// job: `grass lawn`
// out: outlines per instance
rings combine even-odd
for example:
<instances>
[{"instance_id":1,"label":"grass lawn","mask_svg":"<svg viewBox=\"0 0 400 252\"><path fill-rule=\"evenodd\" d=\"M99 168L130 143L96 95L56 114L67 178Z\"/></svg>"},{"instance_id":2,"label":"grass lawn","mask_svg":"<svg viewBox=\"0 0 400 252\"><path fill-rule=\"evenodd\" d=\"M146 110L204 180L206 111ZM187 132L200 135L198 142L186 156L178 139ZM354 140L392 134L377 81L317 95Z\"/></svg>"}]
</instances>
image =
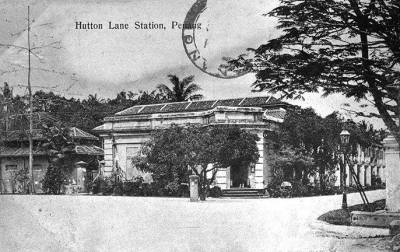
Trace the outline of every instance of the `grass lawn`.
<instances>
[{"instance_id":1,"label":"grass lawn","mask_svg":"<svg viewBox=\"0 0 400 252\"><path fill-rule=\"evenodd\" d=\"M350 206L346 209L339 209L330 211L318 217L318 220L324 221L335 225L351 225L350 214L353 211L362 211L371 212L385 209L385 205L386 201L385 199L382 199L369 204L368 210L365 206L366 205L361 204Z\"/></svg>"}]
</instances>

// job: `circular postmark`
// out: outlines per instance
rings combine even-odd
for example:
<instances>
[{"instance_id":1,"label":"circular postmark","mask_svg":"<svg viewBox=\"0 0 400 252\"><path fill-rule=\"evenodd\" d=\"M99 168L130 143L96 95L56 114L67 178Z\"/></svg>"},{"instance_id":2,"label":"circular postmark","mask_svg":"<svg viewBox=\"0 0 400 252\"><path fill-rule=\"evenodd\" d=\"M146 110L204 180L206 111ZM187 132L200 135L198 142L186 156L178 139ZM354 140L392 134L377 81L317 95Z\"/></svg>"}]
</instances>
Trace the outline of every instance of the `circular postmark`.
<instances>
[{"instance_id":1,"label":"circular postmark","mask_svg":"<svg viewBox=\"0 0 400 252\"><path fill-rule=\"evenodd\" d=\"M188 12L184 21L184 26L182 30L182 35L183 45L186 53L188 57L195 66L203 72L215 77L227 79L236 78L246 74L248 72L241 71L237 69L233 69L229 67L223 67L223 63L215 65L210 63L207 58L205 51L210 49L206 48L209 45L210 41L207 37L208 27L201 26L198 22L200 17L207 9L207 0L196 0L196 1ZM195 32L199 30L202 29L201 35L197 37ZM221 57L226 64L227 58ZM199 35L198 31L197 35Z\"/></svg>"}]
</instances>

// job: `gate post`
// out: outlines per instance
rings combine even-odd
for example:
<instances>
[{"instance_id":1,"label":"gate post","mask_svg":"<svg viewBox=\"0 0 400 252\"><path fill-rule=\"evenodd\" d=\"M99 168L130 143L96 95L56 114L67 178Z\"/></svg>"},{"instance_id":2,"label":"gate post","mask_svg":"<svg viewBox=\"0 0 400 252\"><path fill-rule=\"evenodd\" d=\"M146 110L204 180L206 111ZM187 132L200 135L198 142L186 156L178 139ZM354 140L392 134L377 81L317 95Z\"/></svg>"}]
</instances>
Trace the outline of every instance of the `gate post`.
<instances>
[{"instance_id":1,"label":"gate post","mask_svg":"<svg viewBox=\"0 0 400 252\"><path fill-rule=\"evenodd\" d=\"M386 173L386 205L389 212L400 212L400 193L399 189L400 183L400 168L399 163L400 165L399 152L399 146L394 136L390 134L383 140L383 144L385 148L385 157L386 169L385 167Z\"/></svg>"}]
</instances>

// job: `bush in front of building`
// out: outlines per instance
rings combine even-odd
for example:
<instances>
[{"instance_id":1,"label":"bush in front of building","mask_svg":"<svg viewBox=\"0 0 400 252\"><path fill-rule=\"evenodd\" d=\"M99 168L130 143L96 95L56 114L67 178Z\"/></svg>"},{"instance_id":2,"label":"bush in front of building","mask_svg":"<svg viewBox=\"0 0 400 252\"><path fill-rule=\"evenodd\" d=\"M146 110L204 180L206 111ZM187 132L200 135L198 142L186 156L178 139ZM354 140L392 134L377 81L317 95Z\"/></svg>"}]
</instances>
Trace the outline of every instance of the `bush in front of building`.
<instances>
[{"instance_id":1,"label":"bush in front of building","mask_svg":"<svg viewBox=\"0 0 400 252\"><path fill-rule=\"evenodd\" d=\"M89 186L90 190L93 194L102 195L129 196L148 196L171 197L189 197L189 189L187 183L177 184L179 183L169 183L166 185L162 183L153 182L151 183L144 183L143 177L139 176L127 181L116 181L114 177L99 177L94 180Z\"/></svg>"},{"instance_id":2,"label":"bush in front of building","mask_svg":"<svg viewBox=\"0 0 400 252\"><path fill-rule=\"evenodd\" d=\"M209 192L209 196L208 194L209 197L220 198L222 194L222 191L220 187L216 186L212 187L208 192Z\"/></svg>"},{"instance_id":3,"label":"bush in front of building","mask_svg":"<svg viewBox=\"0 0 400 252\"><path fill-rule=\"evenodd\" d=\"M65 163L61 159L57 159L50 163L45 175L43 182L43 189L46 194L60 194L62 191L62 186L68 184L68 182L70 177L69 177L72 171L72 166L69 162Z\"/></svg>"},{"instance_id":4,"label":"bush in front of building","mask_svg":"<svg viewBox=\"0 0 400 252\"><path fill-rule=\"evenodd\" d=\"M92 183L91 187L92 189L93 194L107 195L111 195L113 193L114 187L113 183L111 178L107 177L97 177Z\"/></svg>"},{"instance_id":5,"label":"bush in front of building","mask_svg":"<svg viewBox=\"0 0 400 252\"><path fill-rule=\"evenodd\" d=\"M143 178L140 176L139 176L129 181L124 181L123 184L123 194L129 196L144 196L143 183Z\"/></svg>"},{"instance_id":6,"label":"bush in front of building","mask_svg":"<svg viewBox=\"0 0 400 252\"><path fill-rule=\"evenodd\" d=\"M301 181L294 181L290 183L292 184L292 197L300 197L309 196L310 194L309 188L308 184L303 185Z\"/></svg>"}]
</instances>

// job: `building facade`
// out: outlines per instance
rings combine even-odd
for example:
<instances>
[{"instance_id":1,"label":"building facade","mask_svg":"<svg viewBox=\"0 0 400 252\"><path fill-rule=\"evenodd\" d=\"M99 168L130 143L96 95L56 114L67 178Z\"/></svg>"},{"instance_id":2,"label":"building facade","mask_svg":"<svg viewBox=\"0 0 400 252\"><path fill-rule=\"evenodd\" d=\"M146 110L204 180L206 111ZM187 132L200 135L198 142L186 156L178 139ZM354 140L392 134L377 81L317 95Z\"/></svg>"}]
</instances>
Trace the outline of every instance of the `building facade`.
<instances>
[{"instance_id":1,"label":"building facade","mask_svg":"<svg viewBox=\"0 0 400 252\"><path fill-rule=\"evenodd\" d=\"M357 147L357 155L351 159L354 163L353 170L361 185L361 186L365 187L374 186L378 184L385 185L386 183L385 157L385 151L382 145L374 144L366 148L364 148L359 145ZM349 174L346 178L346 185L355 185L355 180L351 175L349 166L346 164L346 174ZM337 175L338 179L340 176L338 173Z\"/></svg>"},{"instance_id":2,"label":"building facade","mask_svg":"<svg viewBox=\"0 0 400 252\"><path fill-rule=\"evenodd\" d=\"M266 97L259 97L232 99L168 103L148 105L137 105L117 113L113 116L105 118L105 123L94 129L103 139L103 143L105 166L105 174L110 173L117 163L125 173L128 180L141 174L147 182L151 181L151 175L140 173L131 162L133 157L140 154L142 145L150 139L152 130L169 127L173 124L180 125L188 124L209 126L216 125L235 125L258 135L259 140L257 144L260 155L258 162L245 168L245 172L238 173L227 167L219 170L216 179L216 184L223 189L234 187L248 187L258 189L265 188L271 176L270 168L266 158L272 147L272 143L268 138L269 133L275 130L283 120L288 104L280 101L271 96Z\"/></svg>"},{"instance_id":3,"label":"building facade","mask_svg":"<svg viewBox=\"0 0 400 252\"><path fill-rule=\"evenodd\" d=\"M22 175L28 171L29 163L29 144L26 136L27 130L17 129L2 132L3 139L0 151L0 193L10 193L19 192L21 184L17 180L20 173ZM74 151L74 155L71 155L72 163L83 161L87 162L92 159L102 158L104 153L101 148L97 146L99 139L88 133L75 127L69 129L68 134L75 144ZM49 165L49 156L43 151L38 148L39 143L45 141L42 130L38 129L33 129L33 141L34 145L33 152L33 172L35 193L43 193L42 183ZM44 114L36 114L34 118L36 123L44 123L50 120L53 122L57 119ZM84 174L78 174L76 168L71 176L71 180L83 187L84 181Z\"/></svg>"}]
</instances>

